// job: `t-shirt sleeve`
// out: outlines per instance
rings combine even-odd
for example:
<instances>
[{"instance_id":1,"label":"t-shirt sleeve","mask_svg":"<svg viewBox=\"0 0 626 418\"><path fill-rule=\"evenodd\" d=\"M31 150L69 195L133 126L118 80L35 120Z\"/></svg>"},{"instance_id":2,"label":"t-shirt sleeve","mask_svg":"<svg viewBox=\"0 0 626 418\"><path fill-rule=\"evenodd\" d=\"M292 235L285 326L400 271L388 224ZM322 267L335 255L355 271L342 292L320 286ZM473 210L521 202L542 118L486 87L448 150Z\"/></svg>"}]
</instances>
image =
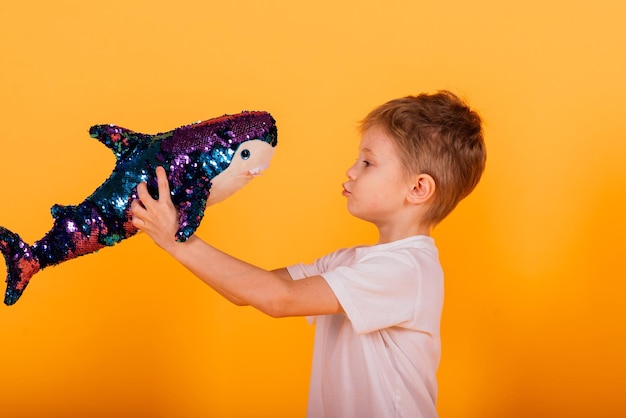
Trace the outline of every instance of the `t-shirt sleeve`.
<instances>
[{"instance_id":1,"label":"t-shirt sleeve","mask_svg":"<svg viewBox=\"0 0 626 418\"><path fill-rule=\"evenodd\" d=\"M372 252L361 257L352 257L350 252L341 250L318 259L310 264L298 264L287 268L292 278L296 280L321 274L334 293L356 332L362 334L394 326L429 332L437 332L443 299L443 273L437 259L427 252L423 252L417 249L406 249L399 251Z\"/></svg>"},{"instance_id":2,"label":"t-shirt sleeve","mask_svg":"<svg viewBox=\"0 0 626 418\"><path fill-rule=\"evenodd\" d=\"M413 258L407 254L399 253L386 253L369 256L352 265L338 267L322 274L338 299L357 333L363 334L377 330L394 326L405 326L413 328L415 324L416 313L420 306L419 296L422 290L422 278L419 267Z\"/></svg>"}]
</instances>

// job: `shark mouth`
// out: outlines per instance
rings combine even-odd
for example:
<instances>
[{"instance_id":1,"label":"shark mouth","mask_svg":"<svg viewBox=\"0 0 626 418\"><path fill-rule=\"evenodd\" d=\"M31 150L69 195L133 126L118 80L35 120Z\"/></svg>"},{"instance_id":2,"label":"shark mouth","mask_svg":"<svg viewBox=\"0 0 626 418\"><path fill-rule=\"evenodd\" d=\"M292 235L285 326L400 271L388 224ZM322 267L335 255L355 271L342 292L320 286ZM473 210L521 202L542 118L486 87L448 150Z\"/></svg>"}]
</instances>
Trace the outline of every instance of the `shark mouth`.
<instances>
[{"instance_id":1,"label":"shark mouth","mask_svg":"<svg viewBox=\"0 0 626 418\"><path fill-rule=\"evenodd\" d=\"M266 165L259 166L249 170L249 175L253 176L257 176L261 175L263 171L267 169L269 166L268 164L264 164Z\"/></svg>"}]
</instances>

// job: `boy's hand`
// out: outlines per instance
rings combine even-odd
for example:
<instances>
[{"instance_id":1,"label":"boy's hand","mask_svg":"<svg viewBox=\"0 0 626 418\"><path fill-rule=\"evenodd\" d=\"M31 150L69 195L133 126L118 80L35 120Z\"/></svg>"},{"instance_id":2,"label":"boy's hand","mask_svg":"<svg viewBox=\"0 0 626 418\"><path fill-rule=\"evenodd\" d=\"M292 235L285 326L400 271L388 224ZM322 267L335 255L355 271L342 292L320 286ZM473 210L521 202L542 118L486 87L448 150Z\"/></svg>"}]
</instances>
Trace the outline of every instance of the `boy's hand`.
<instances>
[{"instance_id":1,"label":"boy's hand","mask_svg":"<svg viewBox=\"0 0 626 418\"><path fill-rule=\"evenodd\" d=\"M145 182L141 183L137 186L138 199L131 202L132 224L138 229L148 234L155 243L169 253L176 243L176 234L178 227L179 217L176 209L171 199L169 184L166 173L163 167L157 167L156 174L158 185L158 200L153 199L148 190Z\"/></svg>"}]
</instances>

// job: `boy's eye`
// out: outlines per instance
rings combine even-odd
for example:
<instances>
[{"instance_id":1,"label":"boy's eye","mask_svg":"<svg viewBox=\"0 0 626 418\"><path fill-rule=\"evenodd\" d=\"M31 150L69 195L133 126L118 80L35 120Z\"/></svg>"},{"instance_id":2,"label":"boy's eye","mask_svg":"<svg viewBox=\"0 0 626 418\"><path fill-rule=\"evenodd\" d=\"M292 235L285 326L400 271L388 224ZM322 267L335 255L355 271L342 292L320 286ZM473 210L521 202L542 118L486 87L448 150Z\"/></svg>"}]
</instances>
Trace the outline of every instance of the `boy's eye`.
<instances>
[{"instance_id":1,"label":"boy's eye","mask_svg":"<svg viewBox=\"0 0 626 418\"><path fill-rule=\"evenodd\" d=\"M369 161L365 160L364 159L363 163L365 167L369 167L371 164Z\"/></svg>"}]
</instances>

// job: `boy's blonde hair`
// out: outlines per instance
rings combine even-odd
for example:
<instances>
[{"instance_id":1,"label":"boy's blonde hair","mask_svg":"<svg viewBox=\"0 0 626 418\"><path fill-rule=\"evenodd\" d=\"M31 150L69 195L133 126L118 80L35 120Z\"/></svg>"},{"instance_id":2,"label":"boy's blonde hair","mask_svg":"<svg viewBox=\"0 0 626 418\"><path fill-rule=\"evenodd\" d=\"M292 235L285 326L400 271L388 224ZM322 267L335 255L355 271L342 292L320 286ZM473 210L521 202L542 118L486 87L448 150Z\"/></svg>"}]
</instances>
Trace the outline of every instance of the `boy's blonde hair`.
<instances>
[{"instance_id":1,"label":"boy's blonde hair","mask_svg":"<svg viewBox=\"0 0 626 418\"><path fill-rule=\"evenodd\" d=\"M423 94L392 100L372 110L360 123L361 133L373 126L383 127L395 140L405 169L408 175L428 174L434 179L436 187L433 203L427 212L425 222L433 226L442 221L456 206L465 197L475 188L483 172L486 160L486 153L480 116L453 93L444 90L431 95Z\"/></svg>"}]
</instances>

